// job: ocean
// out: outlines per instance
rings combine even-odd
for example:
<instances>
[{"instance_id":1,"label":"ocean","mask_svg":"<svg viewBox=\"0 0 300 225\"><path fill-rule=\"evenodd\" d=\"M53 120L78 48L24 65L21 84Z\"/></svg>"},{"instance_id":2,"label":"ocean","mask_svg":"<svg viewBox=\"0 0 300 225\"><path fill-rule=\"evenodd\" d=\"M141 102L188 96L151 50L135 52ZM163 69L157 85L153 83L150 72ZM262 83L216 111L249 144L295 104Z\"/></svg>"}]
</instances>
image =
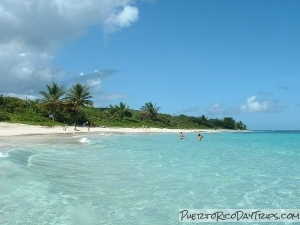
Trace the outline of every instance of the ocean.
<instances>
[{"instance_id":1,"label":"ocean","mask_svg":"<svg viewBox=\"0 0 300 225\"><path fill-rule=\"evenodd\" d=\"M179 210L184 209L300 209L300 131L255 131L246 132L200 133L205 137L198 142L196 132L186 133L183 140L179 140L179 134L171 133L150 134L96 133L78 134L74 136L66 134L54 135L39 135L8 137L0 137L0 224L40 225L45 224L82 224L86 225L93 224L145 224L149 225L186 224L179 221Z\"/></svg>"}]
</instances>

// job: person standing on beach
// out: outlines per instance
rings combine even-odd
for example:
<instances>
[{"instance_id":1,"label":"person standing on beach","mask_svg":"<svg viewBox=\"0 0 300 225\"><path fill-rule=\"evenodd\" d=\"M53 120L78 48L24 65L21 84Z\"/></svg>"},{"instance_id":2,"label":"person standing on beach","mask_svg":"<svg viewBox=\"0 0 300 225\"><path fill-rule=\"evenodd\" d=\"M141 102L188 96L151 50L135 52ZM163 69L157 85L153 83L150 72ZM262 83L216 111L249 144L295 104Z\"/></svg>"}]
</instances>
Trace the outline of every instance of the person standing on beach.
<instances>
[{"instance_id":1,"label":"person standing on beach","mask_svg":"<svg viewBox=\"0 0 300 225\"><path fill-rule=\"evenodd\" d=\"M184 137L183 133L181 132L180 131L179 138L181 139L185 138Z\"/></svg>"}]
</instances>

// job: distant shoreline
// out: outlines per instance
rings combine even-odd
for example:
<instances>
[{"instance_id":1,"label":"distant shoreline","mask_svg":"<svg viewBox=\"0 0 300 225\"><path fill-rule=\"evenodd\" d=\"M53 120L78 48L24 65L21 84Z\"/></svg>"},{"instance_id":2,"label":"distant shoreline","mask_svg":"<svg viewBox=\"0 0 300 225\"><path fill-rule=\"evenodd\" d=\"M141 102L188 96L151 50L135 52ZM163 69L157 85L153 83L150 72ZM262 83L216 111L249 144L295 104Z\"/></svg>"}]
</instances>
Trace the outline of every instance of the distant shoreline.
<instances>
[{"instance_id":1,"label":"distant shoreline","mask_svg":"<svg viewBox=\"0 0 300 225\"><path fill-rule=\"evenodd\" d=\"M31 125L15 123L0 122L0 137L11 136L29 135L38 134L72 134L88 133L88 127L77 127L77 131L74 132L74 126L67 126L65 130L62 126L57 126L50 128L45 126ZM157 128L129 128L107 127L90 127L90 133L98 132L115 133L177 133L181 132L188 133L196 132L201 133L199 132L207 133L230 132L246 132L249 130L230 130L222 129L218 130L210 129L179 129Z\"/></svg>"}]
</instances>

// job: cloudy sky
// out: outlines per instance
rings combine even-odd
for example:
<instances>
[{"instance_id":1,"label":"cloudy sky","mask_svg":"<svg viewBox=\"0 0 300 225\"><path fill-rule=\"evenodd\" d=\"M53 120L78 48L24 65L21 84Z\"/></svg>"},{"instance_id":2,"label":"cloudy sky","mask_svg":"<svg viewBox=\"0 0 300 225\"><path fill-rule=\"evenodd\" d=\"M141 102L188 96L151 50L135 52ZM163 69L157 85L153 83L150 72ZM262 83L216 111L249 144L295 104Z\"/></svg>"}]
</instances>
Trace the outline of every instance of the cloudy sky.
<instances>
[{"instance_id":1,"label":"cloudy sky","mask_svg":"<svg viewBox=\"0 0 300 225\"><path fill-rule=\"evenodd\" d=\"M45 89L45 85L55 82L67 89L72 85L78 82L89 86L96 106L104 107L122 102L134 109L138 109L147 102L151 101L161 107L160 112L169 114L197 116L205 115L210 118L221 118L229 116L242 121L251 129L300 129L300 0L254 0L250 1L228 0L179 0L175 2L167 0L24 0L0 0L0 94L25 98L40 98L38 92Z\"/></svg>"}]
</instances>

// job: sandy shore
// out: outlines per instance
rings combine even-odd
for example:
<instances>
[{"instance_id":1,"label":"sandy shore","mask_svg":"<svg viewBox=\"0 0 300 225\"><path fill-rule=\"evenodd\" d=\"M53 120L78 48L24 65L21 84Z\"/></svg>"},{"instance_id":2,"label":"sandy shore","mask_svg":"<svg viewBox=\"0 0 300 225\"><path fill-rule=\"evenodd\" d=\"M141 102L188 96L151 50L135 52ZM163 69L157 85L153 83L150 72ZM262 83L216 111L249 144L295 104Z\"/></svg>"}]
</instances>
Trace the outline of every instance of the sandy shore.
<instances>
[{"instance_id":1,"label":"sandy shore","mask_svg":"<svg viewBox=\"0 0 300 225\"><path fill-rule=\"evenodd\" d=\"M45 134L60 134L64 133L73 134L74 132L74 126L69 126L65 128L61 126L57 126L52 128L41 126L28 125L3 122L0 122L0 136L11 136L22 135ZM141 128L118 128L104 127L106 128L98 127L90 128L90 132L98 132L121 133L174 133L185 132L183 133L196 132L233 132L230 130L213 130L199 129L195 130L179 129L172 129L150 128L145 129ZM88 127L78 127L76 133L88 133Z\"/></svg>"}]
</instances>

